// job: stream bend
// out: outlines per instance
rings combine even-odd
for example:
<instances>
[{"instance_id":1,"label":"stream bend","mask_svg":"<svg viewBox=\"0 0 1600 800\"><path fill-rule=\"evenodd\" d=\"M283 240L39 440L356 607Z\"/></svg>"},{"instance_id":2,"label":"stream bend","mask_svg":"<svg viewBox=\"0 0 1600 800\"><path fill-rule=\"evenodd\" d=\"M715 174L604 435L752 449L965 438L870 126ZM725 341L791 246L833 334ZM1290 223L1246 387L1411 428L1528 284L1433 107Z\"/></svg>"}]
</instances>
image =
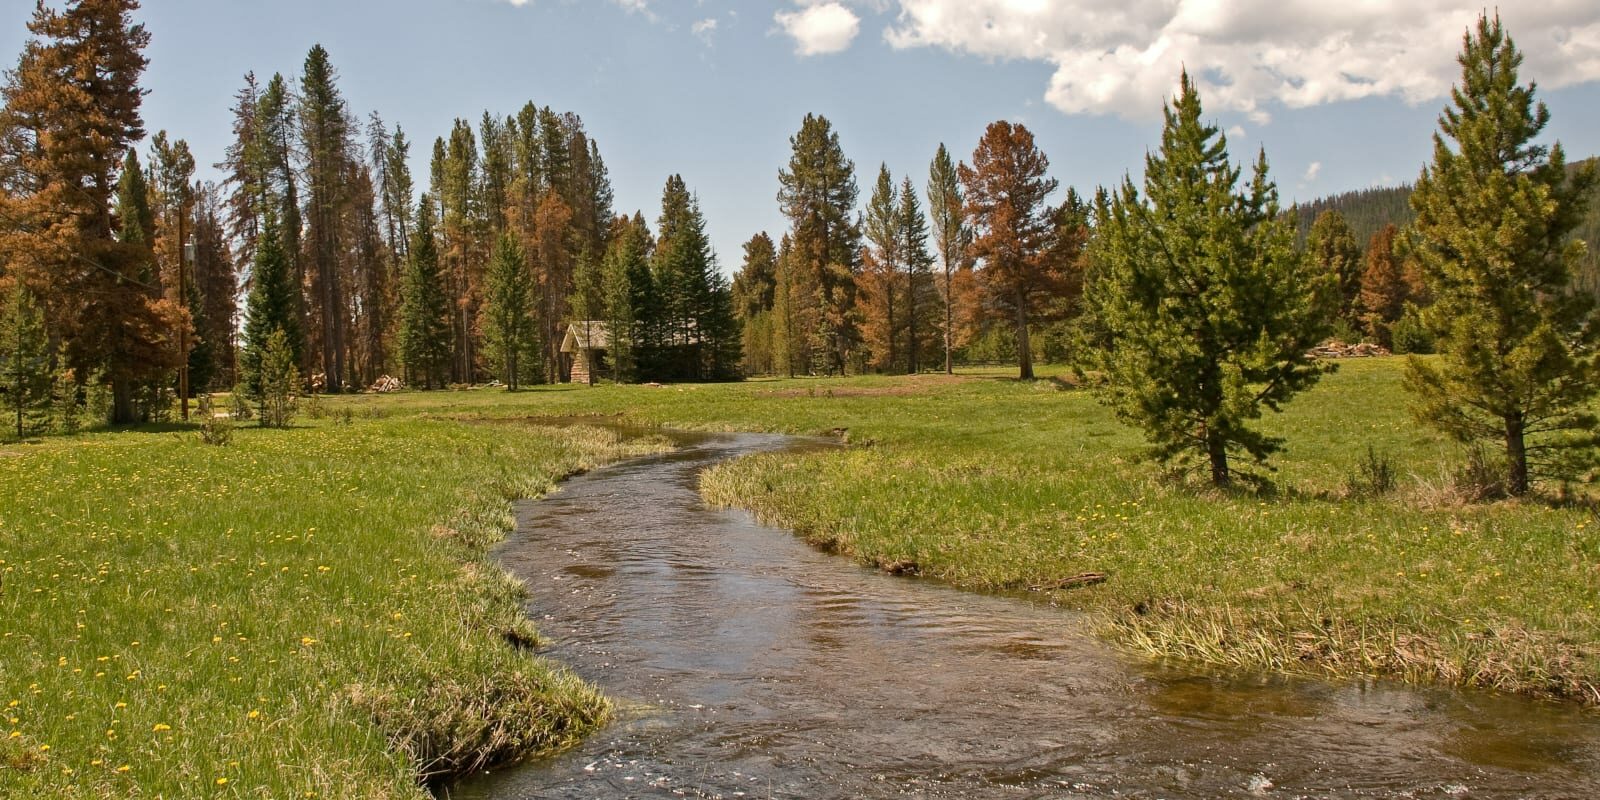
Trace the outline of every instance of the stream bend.
<instances>
[{"instance_id":1,"label":"stream bend","mask_svg":"<svg viewBox=\"0 0 1600 800\"><path fill-rule=\"evenodd\" d=\"M1074 614L1023 598L991 596L880 574L808 547L797 536L756 524L747 512L709 509L697 495L697 475L709 465L748 454L820 446L816 441L764 434L675 434L680 450L608 466L574 478L544 499L518 504L516 532L497 551L498 559L532 589L527 609L553 643L545 652L619 701L619 720L571 752L467 780L447 791L451 798L749 797L753 798L1386 797L1600 798L1600 721L1578 710L1487 694L1264 677L1228 678L1173 671L1123 658L1092 637Z\"/></svg>"}]
</instances>

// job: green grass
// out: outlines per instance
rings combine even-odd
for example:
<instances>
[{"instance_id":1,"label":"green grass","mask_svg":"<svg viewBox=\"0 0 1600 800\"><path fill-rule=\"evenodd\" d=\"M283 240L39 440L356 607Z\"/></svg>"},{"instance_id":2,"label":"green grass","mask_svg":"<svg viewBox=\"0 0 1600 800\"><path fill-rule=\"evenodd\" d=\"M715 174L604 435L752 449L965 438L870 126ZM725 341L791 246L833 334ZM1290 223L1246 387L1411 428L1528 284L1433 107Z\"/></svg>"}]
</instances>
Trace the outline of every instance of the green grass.
<instances>
[{"instance_id":1,"label":"green grass","mask_svg":"<svg viewBox=\"0 0 1600 800\"><path fill-rule=\"evenodd\" d=\"M341 426L325 420L282 432L241 427L231 447L207 447L192 433L109 432L0 449L0 795L22 797L422 797L418 776L459 772L484 762L562 747L606 719L608 704L588 686L522 648L535 635L519 608L520 586L482 560L482 548L509 528L508 497L540 495L564 474L653 446L620 444L614 435L594 430L466 425L444 420L362 418Z\"/></svg>"},{"instance_id":2,"label":"green grass","mask_svg":"<svg viewBox=\"0 0 1600 800\"><path fill-rule=\"evenodd\" d=\"M1113 638L1142 652L1224 666L1345 676L1360 674L1491 688L1600 704L1600 532L1590 511L1535 501L1468 504L1451 487L1461 450L1409 419L1399 381L1402 359L1354 360L1262 425L1289 438L1270 494L1220 493L1173 481L1140 457L1145 445L1137 432L1119 424L1087 394L1051 380L1020 384L991 371L952 381L941 376L754 381L732 386L550 388L518 395L476 392L352 400L462 416L617 412L638 421L704 428L739 428L814 433L843 428L854 447L838 451L756 457L716 468L702 478L702 491L714 502L751 508L764 520L795 529L812 541L869 563L907 570L977 590L1020 590L1090 571L1108 574L1105 584L1055 593L1057 603L1095 613ZM1347 487L1370 446L1396 468L1399 486L1385 497L1353 496Z\"/></svg>"},{"instance_id":3,"label":"green grass","mask_svg":"<svg viewBox=\"0 0 1600 800\"><path fill-rule=\"evenodd\" d=\"M518 394L488 389L326 399L328 412L352 411L351 425L320 419L286 432L241 428L231 447L205 447L193 432L99 433L0 448L0 795L65 797L124 796L418 797L417 775L562 746L605 719L603 698L511 643L534 635L517 608L518 587L482 561L482 549L508 526L506 498L541 494L562 474L659 444L626 445L591 428L557 429L528 424L530 418L591 413L681 427L823 433L845 428L850 448L752 457L706 472L701 489L714 503L737 504L867 564L889 565L973 589L1014 591L1085 572L1105 572L1106 583L1052 593L1054 602L1091 613L1116 642L1152 656L1249 669L1392 677L1600 702L1600 529L1591 511L1534 501L1465 504L1449 488L1459 451L1407 418L1397 360L1353 361L1264 424L1289 438L1272 494L1220 493L1169 480L1140 457L1144 443L1085 394L1053 379L1021 384L995 369L958 376L766 380L719 386L542 387ZM1370 447L1394 461L1400 487L1381 497L1347 496L1346 482Z\"/></svg>"}]
</instances>

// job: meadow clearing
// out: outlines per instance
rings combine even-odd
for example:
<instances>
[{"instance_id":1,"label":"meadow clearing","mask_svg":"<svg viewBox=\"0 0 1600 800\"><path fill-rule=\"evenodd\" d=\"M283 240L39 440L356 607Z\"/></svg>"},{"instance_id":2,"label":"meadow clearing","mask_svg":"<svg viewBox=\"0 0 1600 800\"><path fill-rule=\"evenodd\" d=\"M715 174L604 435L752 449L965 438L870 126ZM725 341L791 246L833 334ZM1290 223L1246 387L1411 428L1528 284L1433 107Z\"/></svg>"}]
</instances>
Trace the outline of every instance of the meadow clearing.
<instances>
[{"instance_id":1,"label":"meadow clearing","mask_svg":"<svg viewBox=\"0 0 1600 800\"><path fill-rule=\"evenodd\" d=\"M1093 614L1108 637L1131 651L1210 667L1401 678L1600 703L1599 534L1590 508L1540 499L1471 503L1455 486L1463 454L1406 416L1398 359L1353 360L1262 425L1289 438L1270 491L1219 492L1173 478L1139 457L1143 441L1062 376L1021 383L994 369L944 376L761 380L719 385L540 387L512 394L494 389L327 398L288 431L240 427L231 446L208 447L190 430L107 431L0 447L0 788L27 796L239 796L416 797L418 776L561 747L605 720L607 701L528 650L536 635L518 609L519 590L482 556L509 526L508 499L537 496L573 470L665 446L657 437L628 442L595 427L548 428L538 418L593 414L647 425L842 434L850 448L752 457L707 471L700 489L711 503L740 506L859 562L979 590L1026 591L1089 572L1106 575L1102 584L1048 591L1059 605ZM1389 465L1396 485L1379 493L1362 465L1372 454Z\"/></svg>"}]
</instances>

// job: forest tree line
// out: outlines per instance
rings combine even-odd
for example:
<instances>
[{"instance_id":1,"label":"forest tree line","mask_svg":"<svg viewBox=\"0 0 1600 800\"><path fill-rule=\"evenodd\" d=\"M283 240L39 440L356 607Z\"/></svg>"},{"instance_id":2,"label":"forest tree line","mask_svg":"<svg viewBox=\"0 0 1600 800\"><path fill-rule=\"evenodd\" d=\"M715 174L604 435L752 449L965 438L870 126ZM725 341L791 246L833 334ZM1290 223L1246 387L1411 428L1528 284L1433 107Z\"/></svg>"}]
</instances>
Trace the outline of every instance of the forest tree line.
<instances>
[{"instance_id":1,"label":"forest tree line","mask_svg":"<svg viewBox=\"0 0 1600 800\"><path fill-rule=\"evenodd\" d=\"M716 265L697 198L677 175L666 180L654 231L642 212L617 215L605 162L579 116L528 103L510 115L485 112L475 124L461 118L432 143L425 180L411 174L411 139L376 113L360 118L343 97L329 52L312 47L295 77L245 75L232 109L232 141L220 163L221 182L199 181L189 144L163 130L147 137L141 107L149 32L134 20L135 0L74 0L57 9L40 4L29 23L30 39L0 93L0 287L19 311L4 318L44 339L28 358L8 359L9 367L29 373L28 390L8 392L31 428L49 424L62 405L93 404L113 423L159 420L170 414L175 393L233 389L258 397L267 342L279 333L303 389L330 392L361 389L390 374L422 389L499 380L509 385L564 380L572 358L559 350L569 322L603 320L617 328L615 376L624 380L710 380L737 377L738 334L729 286Z\"/></svg>"},{"instance_id":2,"label":"forest tree line","mask_svg":"<svg viewBox=\"0 0 1600 800\"><path fill-rule=\"evenodd\" d=\"M731 380L747 373L915 372L1008 349L1023 379L1033 378L1034 353L1067 350L1078 373L1123 420L1145 429L1158 459L1208 462L1213 483L1229 484L1239 455L1259 465L1282 445L1249 425L1330 370L1306 352L1329 334L1377 339L1404 350L1440 350L1440 361L1410 360L1405 374L1421 420L1461 440L1503 443L1510 493L1525 493L1536 474L1577 476L1600 442L1587 404L1600 385L1594 293L1583 278L1595 166L1568 166L1561 148L1536 142L1550 113L1516 77L1522 58L1497 18L1484 17L1463 37L1462 75L1434 138L1434 155L1406 199L1414 218L1404 229L1387 222L1363 242L1339 209L1321 211L1300 238L1297 211L1281 209L1264 151L1246 168L1234 163L1187 74L1165 108L1161 147L1147 155L1142 183L1098 188L1089 200L1049 176L1049 161L1025 125L993 122L965 161L939 146L922 187L880 165L862 212L855 169L827 118L809 113L793 138L776 199L790 226L778 237L752 236L731 285L719 271L696 196L677 174L667 178L653 231L642 212L618 214L603 157L578 116L527 103L515 113L457 121L432 143L425 191L418 192L405 131L349 109L327 50L311 47L297 78L244 76L220 185L197 181L189 145L161 130L147 140L140 108L149 33L132 19L137 0L70 0L59 10L39 4L28 26L32 36L0 91L0 372L18 436L47 423L70 429L81 405L102 406L113 424L158 419L192 394L229 386L266 412L287 386L334 393L361 388L396 370L420 389L501 380L508 387L569 377L572 338L590 380L603 365L617 381ZM1374 192L1348 208L1398 203L1398 194Z\"/></svg>"}]
</instances>

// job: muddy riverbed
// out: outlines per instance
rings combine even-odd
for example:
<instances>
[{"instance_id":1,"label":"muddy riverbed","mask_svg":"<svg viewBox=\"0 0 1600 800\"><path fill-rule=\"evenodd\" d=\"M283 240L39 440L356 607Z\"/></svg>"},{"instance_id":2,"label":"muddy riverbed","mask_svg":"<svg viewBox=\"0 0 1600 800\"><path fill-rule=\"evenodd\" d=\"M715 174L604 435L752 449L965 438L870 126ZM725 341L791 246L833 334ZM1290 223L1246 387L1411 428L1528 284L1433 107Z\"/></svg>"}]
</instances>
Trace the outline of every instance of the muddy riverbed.
<instances>
[{"instance_id":1,"label":"muddy riverbed","mask_svg":"<svg viewBox=\"0 0 1600 800\"><path fill-rule=\"evenodd\" d=\"M1589 712L1514 698L1377 684L1336 684L1276 677L1220 677L1153 666L1120 655L1092 637L1079 617L1039 600L961 592L926 581L889 577L815 550L787 532L758 525L744 512L707 509L696 492L697 473L713 463L751 453L820 444L771 434L683 434L676 452L617 464L574 478L544 500L519 505L517 531L497 552L504 565L531 585L529 610L553 645L544 650L619 701L618 720L571 752L476 777L451 788L447 796L462 799L662 797L779 798L1373 797L1600 798L1600 718Z\"/></svg>"}]
</instances>

